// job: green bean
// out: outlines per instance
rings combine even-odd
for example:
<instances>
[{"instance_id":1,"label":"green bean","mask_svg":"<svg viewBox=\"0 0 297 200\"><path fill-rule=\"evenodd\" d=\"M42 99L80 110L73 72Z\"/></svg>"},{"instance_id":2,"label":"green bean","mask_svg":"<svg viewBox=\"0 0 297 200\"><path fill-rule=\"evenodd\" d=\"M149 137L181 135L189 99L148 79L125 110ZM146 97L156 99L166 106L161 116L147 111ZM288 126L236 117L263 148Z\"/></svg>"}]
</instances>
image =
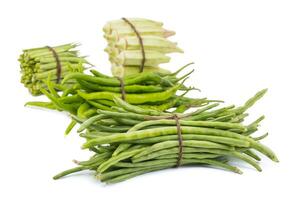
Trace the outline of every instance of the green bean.
<instances>
[{"instance_id":1,"label":"green bean","mask_svg":"<svg viewBox=\"0 0 297 200\"><path fill-rule=\"evenodd\" d=\"M206 159L197 160L191 159L186 160L182 161L182 164L187 164L200 163L207 164L223 168L224 169L229 170L236 173L241 174L242 174L242 171L240 170L236 167L230 165L226 163L214 160Z\"/></svg>"},{"instance_id":2,"label":"green bean","mask_svg":"<svg viewBox=\"0 0 297 200\"><path fill-rule=\"evenodd\" d=\"M134 104L142 104L148 102L154 102L163 101L168 99L173 95L174 95L177 90L179 89L180 85L177 85L171 88L166 91L162 92L146 93L140 95L138 94L126 94L126 96L125 97L127 102ZM85 93L81 91L77 91L78 95L87 100L95 100L102 99L113 100L114 97L119 97L122 95L118 93L106 92L99 92L89 93Z\"/></svg>"},{"instance_id":3,"label":"green bean","mask_svg":"<svg viewBox=\"0 0 297 200\"><path fill-rule=\"evenodd\" d=\"M107 126L115 125L119 125L119 123L113 119L102 119L101 121L100 119L100 124Z\"/></svg>"},{"instance_id":4,"label":"green bean","mask_svg":"<svg viewBox=\"0 0 297 200\"><path fill-rule=\"evenodd\" d=\"M62 95L61 96L61 97L65 97L69 95L70 94L75 94L76 92L76 90L80 89L79 86L80 85L74 84L76 85L72 85L74 86L69 88L63 89L59 89L63 91Z\"/></svg>"},{"instance_id":5,"label":"green bean","mask_svg":"<svg viewBox=\"0 0 297 200\"><path fill-rule=\"evenodd\" d=\"M59 98L59 101L62 103L66 104L70 104L76 102L82 102L84 101L83 98L82 98L78 95L70 95L72 96L68 96Z\"/></svg>"},{"instance_id":6,"label":"green bean","mask_svg":"<svg viewBox=\"0 0 297 200\"><path fill-rule=\"evenodd\" d=\"M97 110L93 108L91 108L87 110L82 114L84 115L88 118L94 116L96 113L97 115Z\"/></svg>"},{"instance_id":7,"label":"green bean","mask_svg":"<svg viewBox=\"0 0 297 200\"><path fill-rule=\"evenodd\" d=\"M155 110L149 109L144 109L137 106L132 106L134 105L129 104L123 100L117 97L115 97L114 100L115 104L120 107L124 108L125 110L139 114L148 115L162 115L162 113Z\"/></svg>"},{"instance_id":8,"label":"green bean","mask_svg":"<svg viewBox=\"0 0 297 200\"><path fill-rule=\"evenodd\" d=\"M184 148L185 147L206 148L211 148L222 149L230 150L235 149L229 146L212 142L206 141L188 140L184 140L182 144ZM167 141L163 142L157 143L139 153L134 156L133 155L133 159L136 159L142 156L144 156L153 152L161 150L161 149L165 149L179 146L179 141Z\"/></svg>"},{"instance_id":9,"label":"green bean","mask_svg":"<svg viewBox=\"0 0 297 200\"><path fill-rule=\"evenodd\" d=\"M106 180L104 181L108 184L116 183L132 178L142 174L154 171L156 171L168 168L168 166L164 166L164 167L147 168L143 170L137 171L132 173L126 174L119 176L118 176L115 178Z\"/></svg>"},{"instance_id":10,"label":"green bean","mask_svg":"<svg viewBox=\"0 0 297 200\"><path fill-rule=\"evenodd\" d=\"M62 84L69 80L74 79L78 80L82 80L94 83L101 85L110 86L120 86L120 82L118 79L114 78L106 78L96 77L88 75L81 73L75 73L77 72L69 74L63 79ZM124 79L125 86L132 85L140 83L142 83L142 84L148 81L152 81L155 83L161 83L162 81L161 77L158 74L149 72L144 72L135 77L129 79L125 78Z\"/></svg>"},{"instance_id":11,"label":"green bean","mask_svg":"<svg viewBox=\"0 0 297 200\"><path fill-rule=\"evenodd\" d=\"M240 120L242 120L249 115L247 114L249 113L243 113L245 114L241 114L236 116L232 118L229 122L234 123L238 123L242 121Z\"/></svg>"},{"instance_id":12,"label":"green bean","mask_svg":"<svg viewBox=\"0 0 297 200\"><path fill-rule=\"evenodd\" d=\"M109 179L105 179L105 182L109 184L114 183L120 182L139 175L150 172L164 169L174 167L176 164L172 162L173 163L166 163L161 166L162 165L155 167L147 168L139 170L138 171L127 174L121 175L114 178ZM215 166L226 169L232 171L236 173L242 174L242 172L237 168L222 162L208 159L201 159L199 160L193 159L182 160L182 165L195 164L207 164Z\"/></svg>"},{"instance_id":13,"label":"green bean","mask_svg":"<svg viewBox=\"0 0 297 200\"><path fill-rule=\"evenodd\" d=\"M123 132L123 133L127 131L127 129L128 131L130 127L124 126L106 126L102 125L99 123L94 123L96 124L92 125L96 127L96 130L107 132L114 133L119 133Z\"/></svg>"},{"instance_id":14,"label":"green bean","mask_svg":"<svg viewBox=\"0 0 297 200\"><path fill-rule=\"evenodd\" d=\"M236 116L236 113L230 113L232 114L228 114L220 116L209 121L217 121L224 122L229 121L234 117Z\"/></svg>"},{"instance_id":15,"label":"green bean","mask_svg":"<svg viewBox=\"0 0 297 200\"><path fill-rule=\"evenodd\" d=\"M248 149L248 150L243 151L243 153L253 158L258 161L262 160L261 159L258 155L251 150Z\"/></svg>"},{"instance_id":16,"label":"green bean","mask_svg":"<svg viewBox=\"0 0 297 200\"><path fill-rule=\"evenodd\" d=\"M116 106L112 106L111 109L112 111L122 113L129 113L124 109Z\"/></svg>"},{"instance_id":17,"label":"green bean","mask_svg":"<svg viewBox=\"0 0 297 200\"><path fill-rule=\"evenodd\" d=\"M179 120L180 125L184 126L205 127L209 127L223 129L238 129L242 132L246 131L247 129L246 127L240 124L224 122L220 122L200 121L193 121ZM176 125L176 121L174 120L164 119L160 119L162 120L145 121L138 124L131 128L128 132L139 130L147 126L158 125Z\"/></svg>"},{"instance_id":18,"label":"green bean","mask_svg":"<svg viewBox=\"0 0 297 200\"><path fill-rule=\"evenodd\" d=\"M56 180L61 178L67 175L77 172L87 169L86 167L78 166L80 167L71 168L73 169L66 170L54 176L53 179Z\"/></svg>"},{"instance_id":19,"label":"green bean","mask_svg":"<svg viewBox=\"0 0 297 200\"><path fill-rule=\"evenodd\" d=\"M177 128L175 127L161 127L163 128L158 128L143 130L130 132L125 134L116 134L112 136L104 138L102 138L90 141L84 144L83 147L85 148L101 144L119 142L125 142L130 141L147 138L166 135L176 135L177 133ZM182 128L182 134L190 134L211 135L218 136L227 137L245 140L245 141L249 141L249 138L229 131L215 129L211 128L191 127L183 127L182 125L181 130Z\"/></svg>"},{"instance_id":20,"label":"green bean","mask_svg":"<svg viewBox=\"0 0 297 200\"><path fill-rule=\"evenodd\" d=\"M157 151L154 152L136 159L134 159L133 158L132 163L142 163L144 161L155 159L156 159L161 156L165 156L175 154L179 154L179 147L172 147L174 148L165 149ZM207 150L207 149L198 148L188 147L183 147L183 153L208 153Z\"/></svg>"},{"instance_id":21,"label":"green bean","mask_svg":"<svg viewBox=\"0 0 297 200\"><path fill-rule=\"evenodd\" d=\"M112 157L108 160L103 163L98 167L97 172L98 172L102 173L115 164L120 161L131 157L136 154L142 151L145 148L139 148L141 149L130 150L132 151L123 152L120 154L116 156Z\"/></svg>"},{"instance_id":22,"label":"green bean","mask_svg":"<svg viewBox=\"0 0 297 200\"><path fill-rule=\"evenodd\" d=\"M70 124L68 125L64 133L65 136L68 135L77 123L75 120L71 120Z\"/></svg>"},{"instance_id":23,"label":"green bean","mask_svg":"<svg viewBox=\"0 0 297 200\"><path fill-rule=\"evenodd\" d=\"M190 62L192 63L189 63L181 67L176 71L170 74L170 76L175 76L183 70L189 66L193 64L194 64L194 62Z\"/></svg>"},{"instance_id":24,"label":"green bean","mask_svg":"<svg viewBox=\"0 0 297 200\"><path fill-rule=\"evenodd\" d=\"M154 101L155 105L149 105L150 102L146 102L148 103L144 105L138 105L140 108L153 110L160 111L164 111L170 108L174 107L177 101L177 98L173 97L170 98L164 102L162 103L161 101L161 104L156 104L159 102L155 102Z\"/></svg>"},{"instance_id":25,"label":"green bean","mask_svg":"<svg viewBox=\"0 0 297 200\"><path fill-rule=\"evenodd\" d=\"M195 120L195 117L201 115L199 114L204 114L205 112L206 111L211 109L219 105L218 103L213 103L215 104L211 104L204 107L200 109L198 109L190 115L184 119L191 120L193 120L191 121Z\"/></svg>"},{"instance_id":26,"label":"green bean","mask_svg":"<svg viewBox=\"0 0 297 200\"><path fill-rule=\"evenodd\" d=\"M81 133L80 136L85 138L88 139L92 139L100 137L107 136L114 134L114 133L107 132L95 131L94 130L86 133Z\"/></svg>"},{"instance_id":27,"label":"green bean","mask_svg":"<svg viewBox=\"0 0 297 200\"><path fill-rule=\"evenodd\" d=\"M81 104L77 111L77 116L82 119L88 118L84 115L84 112L90 108L90 105L86 102L82 104Z\"/></svg>"},{"instance_id":28,"label":"green bean","mask_svg":"<svg viewBox=\"0 0 297 200\"><path fill-rule=\"evenodd\" d=\"M231 138L225 137L216 136L206 135L199 135L185 134L181 136L183 140L202 140L219 143L225 144L233 146L242 147L249 147L250 145L250 143L249 142L238 139ZM143 139L137 140L135 140L129 143L136 143L140 144L145 143L154 143L166 141L171 140L178 140L178 136L176 135L169 135L165 136L161 136Z\"/></svg>"},{"instance_id":29,"label":"green bean","mask_svg":"<svg viewBox=\"0 0 297 200\"><path fill-rule=\"evenodd\" d=\"M109 158L111 155L111 153L110 152L106 152L99 154L100 155L96 154L94 155L96 156L86 161L80 161L76 163L79 164L79 165L87 167L95 164L99 162L104 161L105 158Z\"/></svg>"},{"instance_id":30,"label":"green bean","mask_svg":"<svg viewBox=\"0 0 297 200\"><path fill-rule=\"evenodd\" d=\"M201 114L195 115L190 118L190 120L204 120L211 117L217 116L218 114L230 109L234 108L234 105L233 105L226 107L216 110L208 112L205 112Z\"/></svg>"},{"instance_id":31,"label":"green bean","mask_svg":"<svg viewBox=\"0 0 297 200\"><path fill-rule=\"evenodd\" d=\"M93 74L93 75L97 77L107 78L111 78L113 77L108 76L104 74L103 74L100 72L96 70L93 69L89 71Z\"/></svg>"},{"instance_id":32,"label":"green bean","mask_svg":"<svg viewBox=\"0 0 297 200\"><path fill-rule=\"evenodd\" d=\"M166 135L177 134L177 130L176 127L162 127L164 128L159 128L137 131L124 134L116 134L102 138L93 139L85 143L81 148L86 148L100 144L109 143L120 142L124 142L133 140L146 138L159 136ZM257 142L250 138L230 131L214 129L210 128L186 127L182 127L182 134L193 134L210 135L228 137L239 139L250 142L252 148L254 148L268 157L272 160L278 162L276 155L267 147L258 142Z\"/></svg>"},{"instance_id":33,"label":"green bean","mask_svg":"<svg viewBox=\"0 0 297 200\"><path fill-rule=\"evenodd\" d=\"M139 168L126 168L122 169L114 170L110 172L99 174L97 175L97 179L98 178L102 181L104 181L112 178L117 177L121 175L127 174L137 171L147 170L148 169L152 167L141 167Z\"/></svg>"},{"instance_id":34,"label":"green bean","mask_svg":"<svg viewBox=\"0 0 297 200\"><path fill-rule=\"evenodd\" d=\"M183 153L182 155L182 159L189 159L194 158L198 159L215 158L219 157L220 155L213 154L209 153L197 153L193 154L187 153ZM179 158L179 155L177 154L168 154L170 155L165 155L157 157L156 159L159 160L166 159L170 159L175 158L175 159ZM136 162L135 164L137 164Z\"/></svg>"},{"instance_id":35,"label":"green bean","mask_svg":"<svg viewBox=\"0 0 297 200\"><path fill-rule=\"evenodd\" d=\"M60 100L56 98L46 91L45 89L41 88L40 91L45 95L52 101L54 105L58 107L59 109L68 111L69 112L73 114L76 113L76 109L75 106L71 105L64 104L60 102Z\"/></svg>"},{"instance_id":36,"label":"green bean","mask_svg":"<svg viewBox=\"0 0 297 200\"><path fill-rule=\"evenodd\" d=\"M119 182L147 172L174 167L178 165L208 165L225 169L238 173L243 173L237 168L227 163L230 159L239 159L259 171L262 170L257 161L261 160L257 152L262 153L273 161L278 162L276 155L267 147L258 141L264 138L267 134L257 137L248 136L258 129L259 124L263 116L246 126L241 122L249 115L244 112L265 94L266 90L262 90L240 107L230 106L215 108L220 103L205 99L193 99L182 96L178 96L174 93L181 88L183 83L169 89L176 88L166 100L163 96L164 92L159 93L159 97L155 97L155 93L143 93L136 98L135 94L126 94L126 102L120 98L121 93L105 92L85 93L93 90L84 90L79 89L76 95L85 100L81 103L72 107L77 109L72 122L81 124L78 132L86 131L79 136L86 138L86 142L82 146L83 150L87 148L96 153L88 160L75 163L84 168L72 170L74 172L82 170L93 170L101 181L108 183ZM55 107L69 106L65 102L71 102L71 95L62 98L52 90L50 85L48 95L56 101ZM96 85L99 79L92 79L75 75L75 80ZM169 75L163 77L164 81L159 83L163 89L167 80L171 83L178 79ZM159 110L152 109L167 104L178 109L171 109L164 112ZM177 113L191 107L193 103L197 103L197 107L194 111ZM104 77L99 74L96 78L105 79L110 79L111 83L117 79ZM181 131L181 144L178 133L177 122ZM92 111L90 116L85 117L85 113L88 109ZM124 79L135 81L136 76ZM95 115L96 105L100 108ZM73 172L69 172L64 172L63 176ZM154 101L147 99L149 95ZM108 84L103 87L113 87ZM105 110L104 106L110 109Z\"/></svg>"},{"instance_id":37,"label":"green bean","mask_svg":"<svg viewBox=\"0 0 297 200\"><path fill-rule=\"evenodd\" d=\"M54 87L53 81L52 83L51 80L51 76L49 75L47 79L45 79L47 80L43 82L47 85L49 91L54 97L59 98L60 97L56 91Z\"/></svg>"},{"instance_id":38,"label":"green bean","mask_svg":"<svg viewBox=\"0 0 297 200\"><path fill-rule=\"evenodd\" d=\"M235 157L244 161L256 168L259 171L261 171L261 169L257 163L249 157L245 155L235 151L230 151L222 149L208 148L201 148L201 152L211 153L219 155L229 155ZM132 162L138 162L143 161L147 158L145 156L148 154L144 154L140 156L138 156L140 154L137 154L137 157L135 155L132 159Z\"/></svg>"},{"instance_id":39,"label":"green bean","mask_svg":"<svg viewBox=\"0 0 297 200\"><path fill-rule=\"evenodd\" d=\"M119 145L113 153L112 156L116 156L120 153L126 150L131 147L131 144L126 143L123 143L119 144Z\"/></svg>"},{"instance_id":40,"label":"green bean","mask_svg":"<svg viewBox=\"0 0 297 200\"><path fill-rule=\"evenodd\" d=\"M117 93L121 93L121 89L122 90L120 86L117 87L113 86L108 86L100 85L93 83L88 82L83 80L77 80L77 81L83 89L91 91L107 91ZM160 92L165 90L160 86L150 85L149 85L128 85L124 87L124 91L127 93L145 93Z\"/></svg>"},{"instance_id":41,"label":"green bean","mask_svg":"<svg viewBox=\"0 0 297 200\"><path fill-rule=\"evenodd\" d=\"M103 105L110 106L115 106L115 103L114 102L109 100L102 99L100 100L96 100L94 101Z\"/></svg>"},{"instance_id":42,"label":"green bean","mask_svg":"<svg viewBox=\"0 0 297 200\"><path fill-rule=\"evenodd\" d=\"M158 166L160 165L169 163L176 164L177 160L175 159L165 159L161 160L161 159L159 160L153 160L142 162L136 163L126 162L128 161L124 162L119 162L113 166L116 166L114 167L130 168L147 167Z\"/></svg>"},{"instance_id":43,"label":"green bean","mask_svg":"<svg viewBox=\"0 0 297 200\"><path fill-rule=\"evenodd\" d=\"M251 98L246 102L242 108L240 108L241 113L245 112L245 111L251 107L260 99L264 96L268 89L264 89L260 91L255 94L255 96Z\"/></svg>"},{"instance_id":44,"label":"green bean","mask_svg":"<svg viewBox=\"0 0 297 200\"><path fill-rule=\"evenodd\" d=\"M116 117L112 119L114 119L114 120L121 124L126 125L134 125L140 122L141 121L136 120L123 118L118 118Z\"/></svg>"},{"instance_id":45,"label":"green bean","mask_svg":"<svg viewBox=\"0 0 297 200\"><path fill-rule=\"evenodd\" d=\"M258 124L266 117L264 116L262 116L260 117L253 122L246 127L248 127L248 131L245 133L243 134L246 135L250 135L256 131L257 131Z\"/></svg>"},{"instance_id":46,"label":"green bean","mask_svg":"<svg viewBox=\"0 0 297 200\"><path fill-rule=\"evenodd\" d=\"M257 141L258 141L263 139L267 137L268 135L268 133L266 133L258 137L252 138Z\"/></svg>"},{"instance_id":47,"label":"green bean","mask_svg":"<svg viewBox=\"0 0 297 200\"><path fill-rule=\"evenodd\" d=\"M190 108L189 105L183 104L181 105L179 105L174 111L174 113L183 113L189 109Z\"/></svg>"},{"instance_id":48,"label":"green bean","mask_svg":"<svg viewBox=\"0 0 297 200\"><path fill-rule=\"evenodd\" d=\"M60 109L58 108L51 102L43 102L37 101L35 102L28 102L24 105L27 106L31 106L44 108L53 110Z\"/></svg>"},{"instance_id":49,"label":"green bean","mask_svg":"<svg viewBox=\"0 0 297 200\"><path fill-rule=\"evenodd\" d=\"M96 115L92 117L83 122L77 131L80 132L81 132L91 125L96 121L101 120L99 119L103 119L106 118L102 115Z\"/></svg>"},{"instance_id":50,"label":"green bean","mask_svg":"<svg viewBox=\"0 0 297 200\"><path fill-rule=\"evenodd\" d=\"M88 100L87 102L94 107L98 109L107 110L111 110L110 107L107 106L100 103L96 101L94 101Z\"/></svg>"}]
</instances>

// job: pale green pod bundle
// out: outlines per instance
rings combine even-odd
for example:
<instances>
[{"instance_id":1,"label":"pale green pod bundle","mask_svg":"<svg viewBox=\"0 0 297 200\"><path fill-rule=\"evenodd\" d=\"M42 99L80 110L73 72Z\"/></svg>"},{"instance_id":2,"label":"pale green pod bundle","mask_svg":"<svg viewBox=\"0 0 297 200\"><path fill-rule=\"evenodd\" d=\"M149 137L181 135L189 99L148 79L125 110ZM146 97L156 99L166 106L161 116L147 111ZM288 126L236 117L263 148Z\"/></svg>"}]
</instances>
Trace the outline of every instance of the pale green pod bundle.
<instances>
[{"instance_id":1,"label":"pale green pod bundle","mask_svg":"<svg viewBox=\"0 0 297 200\"><path fill-rule=\"evenodd\" d=\"M38 48L29 49L25 49L18 59L20 63L21 73L21 81L28 89L32 95L40 95L42 88L46 89L47 88L44 82L48 79L56 83L60 82L63 77L72 72L81 72L85 69L83 64L91 64L84 58L86 57L79 56L79 52L75 48L79 45L74 43L67 44L53 47L46 46Z\"/></svg>"},{"instance_id":2,"label":"pale green pod bundle","mask_svg":"<svg viewBox=\"0 0 297 200\"><path fill-rule=\"evenodd\" d=\"M140 35L145 36L159 36L157 37L167 38L176 34L175 33L174 31L167 30L161 27L155 27L145 26L143 27L138 27L137 31L138 31ZM105 38L110 41L115 41L119 40L119 38L127 36L134 36L135 34L135 32L130 28L132 27L123 27L120 29L114 30L113 29L111 33L107 34L104 35Z\"/></svg>"},{"instance_id":3,"label":"pale green pod bundle","mask_svg":"<svg viewBox=\"0 0 297 200\"><path fill-rule=\"evenodd\" d=\"M136 28L141 27L162 27L164 23L142 18L130 18L128 19ZM110 21L103 27L103 31L108 34L109 32L110 34L113 29L117 30L118 29L122 29L122 27L129 27L129 26L124 20L120 19L121 20L114 20Z\"/></svg>"},{"instance_id":4,"label":"pale green pod bundle","mask_svg":"<svg viewBox=\"0 0 297 200\"><path fill-rule=\"evenodd\" d=\"M124 51L119 54L115 59L117 64L125 66L127 65L131 66L135 66L137 67L141 65L142 58L142 54L140 50L132 50L128 51ZM170 57L166 56L166 55L156 51L151 51L149 50L144 52L146 57L144 64L144 66L157 66L162 63L166 63L170 61Z\"/></svg>"},{"instance_id":5,"label":"pale green pod bundle","mask_svg":"<svg viewBox=\"0 0 297 200\"><path fill-rule=\"evenodd\" d=\"M112 67L112 74L116 75L117 76L127 76L131 75L136 74L140 71L139 70L137 67L133 66L128 66L122 67L114 65ZM164 74L168 74L172 73L170 71L163 68L159 67L146 66L143 72L158 72Z\"/></svg>"},{"instance_id":6,"label":"pale green pod bundle","mask_svg":"<svg viewBox=\"0 0 297 200\"><path fill-rule=\"evenodd\" d=\"M184 53L181 49L177 47L177 43L174 43L164 38L155 36L142 36L143 45L145 50L150 50L159 52L164 53L170 53L177 52ZM135 36L129 36L131 37L126 37L122 38L118 41L115 43L115 47L120 49L121 51L128 50L139 50L140 48L139 39Z\"/></svg>"},{"instance_id":7,"label":"pale green pod bundle","mask_svg":"<svg viewBox=\"0 0 297 200\"><path fill-rule=\"evenodd\" d=\"M159 67L159 64L168 63L171 59L165 54L170 53L183 53L183 50L178 47L176 43L170 41L166 39L176 33L163 28L163 23L147 19L135 18L129 18L127 19L123 19L111 21L106 24L103 29L105 34L104 36L108 43L108 47L104 50L109 54L109 59L112 65L112 72L114 76L125 76L145 71L167 72L169 71ZM146 70L145 67L149 67L151 69Z\"/></svg>"}]
</instances>

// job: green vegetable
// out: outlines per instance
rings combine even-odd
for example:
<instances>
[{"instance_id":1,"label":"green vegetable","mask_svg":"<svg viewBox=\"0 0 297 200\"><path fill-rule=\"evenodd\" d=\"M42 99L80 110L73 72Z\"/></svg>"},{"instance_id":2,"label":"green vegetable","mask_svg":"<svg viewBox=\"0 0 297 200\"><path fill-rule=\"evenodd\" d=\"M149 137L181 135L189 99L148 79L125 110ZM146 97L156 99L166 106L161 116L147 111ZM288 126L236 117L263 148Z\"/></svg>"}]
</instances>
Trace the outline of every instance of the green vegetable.
<instances>
[{"instance_id":1,"label":"green vegetable","mask_svg":"<svg viewBox=\"0 0 297 200\"><path fill-rule=\"evenodd\" d=\"M92 75L76 72L69 73L63 78L61 85L51 81L51 76L44 82L45 86L39 90L49 98L50 102L29 102L25 105L34 106L68 112L77 119L81 120L85 120L93 116L97 113L97 109L116 112L117 113L120 111L116 105L120 103L120 108L125 102L119 99L114 103L114 97L122 98L122 88L125 93L125 98L128 103L140 105L143 111L149 111L149 115L175 107L181 104L191 107L198 107L206 105L211 101L204 98L200 99L192 99L184 97L185 93L194 88L190 87L188 88L183 84L188 76L189 72L180 77L176 77L177 74L187 67L184 66L176 72L167 74L156 72L145 72L139 75L133 75L123 78L124 85L123 89L118 78L107 76L95 70L91 70ZM120 122L129 125L139 123L129 119L122 118L120 119L115 119L116 123ZM97 125L92 127L97 130L107 130L107 127ZM187 90L183 95L176 95L177 90ZM65 132L68 133L74 125L74 121ZM131 104L125 104L132 109L136 109ZM69 81L76 84L69 85ZM57 93L57 88L62 91ZM122 131L125 129L113 129ZM136 108L140 111L140 108Z\"/></svg>"},{"instance_id":2,"label":"green vegetable","mask_svg":"<svg viewBox=\"0 0 297 200\"><path fill-rule=\"evenodd\" d=\"M218 103L203 106L195 111L187 113L169 113L145 108L130 104L117 97L114 98L114 105L111 111L98 110L98 114L84 121L78 122L82 124L78 131L86 131L80 135L87 139L81 148L85 149L105 149L104 153L97 152L87 161L78 162L78 167L63 172L54 177L56 179L74 172L84 170L92 170L101 181L108 183L116 183L149 172L175 167L181 155L180 165L208 165L217 167L241 174L242 172L236 167L229 164L228 161L231 157L243 161L252 166L258 171L263 171L259 165L260 158L254 151L261 153L277 163L278 159L274 152L258 141L267 136L266 134L255 138L251 137L251 130L255 130L263 117L261 117L249 125L245 125L242 123L247 115L246 110L250 107L265 94L267 90L261 90L255 96L251 98L242 106L236 107L232 105L220 108L216 108ZM181 149L178 134L178 130L175 117L177 117L180 125L182 141L182 154L180 154ZM131 120L136 122L130 124L124 123L120 119ZM100 131L96 130L96 127L101 127ZM109 119L108 123L102 122Z\"/></svg>"},{"instance_id":3,"label":"green vegetable","mask_svg":"<svg viewBox=\"0 0 297 200\"><path fill-rule=\"evenodd\" d=\"M143 45L143 49L145 56L144 71L162 72L168 73L170 72L158 67L159 64L164 63L168 63L171 59L164 54L176 52L182 53L183 52L177 45L177 43L171 42L167 38L175 33L162 28L163 24L162 23L150 20L137 18L127 18L128 22L123 19L111 21L106 24L103 29L105 34L104 36L107 41L108 45L105 50L108 54L112 65L112 72L114 76L122 77L127 75L139 73L139 68L142 63L143 57L139 36L140 36ZM134 26L135 30L132 30ZM133 27L129 24L130 22Z\"/></svg>"},{"instance_id":4,"label":"green vegetable","mask_svg":"<svg viewBox=\"0 0 297 200\"><path fill-rule=\"evenodd\" d=\"M46 84L44 83L47 78L50 77L50 80L56 83L59 79L64 77L68 74L72 72L83 72L84 68L83 64L87 62L84 57L78 56L78 52L73 49L78 45L72 43L59 46L51 47L58 57L61 68L58 76L58 64L56 59L53 53L49 47L45 47L29 49L23 50L23 54L20 55L19 59L21 70L22 77L21 78L21 83L23 83L25 87L27 87L32 95L41 95L41 88L47 88ZM71 81L69 84L73 84ZM55 88L59 90L61 89Z\"/></svg>"}]
</instances>

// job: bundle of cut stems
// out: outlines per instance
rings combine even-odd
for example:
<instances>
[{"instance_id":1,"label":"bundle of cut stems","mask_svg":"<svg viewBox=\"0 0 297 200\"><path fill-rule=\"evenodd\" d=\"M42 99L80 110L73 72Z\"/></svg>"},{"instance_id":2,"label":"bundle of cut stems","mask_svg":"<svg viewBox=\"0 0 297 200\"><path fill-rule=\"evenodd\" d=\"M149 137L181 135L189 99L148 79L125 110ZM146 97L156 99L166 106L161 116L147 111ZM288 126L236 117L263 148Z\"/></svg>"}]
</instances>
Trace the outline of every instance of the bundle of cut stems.
<instances>
[{"instance_id":1,"label":"bundle of cut stems","mask_svg":"<svg viewBox=\"0 0 297 200\"><path fill-rule=\"evenodd\" d=\"M23 50L23 52L20 56L19 59L21 70L21 81L28 89L32 95L41 95L41 88L46 88L45 80L49 77L53 83L58 83L60 79L61 79L71 72L82 72L84 69L84 64L88 63L85 58L78 55L78 51L74 49L79 45L73 43L52 47L44 47L28 49ZM72 85L72 82L68 82L68 84ZM57 58L53 55L56 54ZM58 90L58 87L54 88Z\"/></svg>"},{"instance_id":2,"label":"bundle of cut stems","mask_svg":"<svg viewBox=\"0 0 297 200\"><path fill-rule=\"evenodd\" d=\"M103 29L108 45L105 50L109 55L109 59L112 64L112 71L113 75L122 77L123 76L138 73L143 60L143 55L141 42L142 41L145 58L143 71L157 71L165 73L169 71L159 67L159 64L168 63L171 59L165 54L177 52L182 53L183 51L178 47L176 43L169 41L167 38L175 34L175 32L167 30L163 28L163 23L151 20L139 18L129 18L127 19L123 19L111 21L106 24Z\"/></svg>"}]
</instances>

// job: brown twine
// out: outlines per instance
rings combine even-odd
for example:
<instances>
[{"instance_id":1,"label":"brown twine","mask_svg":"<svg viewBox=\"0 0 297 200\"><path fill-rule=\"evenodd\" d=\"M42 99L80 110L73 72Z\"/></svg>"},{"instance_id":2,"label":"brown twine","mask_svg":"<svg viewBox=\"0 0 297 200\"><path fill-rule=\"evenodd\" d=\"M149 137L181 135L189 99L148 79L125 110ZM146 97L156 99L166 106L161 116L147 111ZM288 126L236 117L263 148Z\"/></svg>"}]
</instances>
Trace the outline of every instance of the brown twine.
<instances>
[{"instance_id":1,"label":"brown twine","mask_svg":"<svg viewBox=\"0 0 297 200\"><path fill-rule=\"evenodd\" d=\"M123 17L122 20L124 20L127 24L131 25L130 26L134 31L137 37L138 37L139 43L141 47L142 59L141 64L139 70L140 73L143 72L144 68L145 60L146 60L144 47L142 38L141 37L135 26L126 18Z\"/></svg>"},{"instance_id":2,"label":"brown twine","mask_svg":"<svg viewBox=\"0 0 297 200\"><path fill-rule=\"evenodd\" d=\"M120 89L122 101L123 99L125 102L126 97L125 88L123 87L125 87L123 79L121 77L117 77L118 81L119 79L120 85Z\"/></svg>"},{"instance_id":3,"label":"brown twine","mask_svg":"<svg viewBox=\"0 0 297 200\"><path fill-rule=\"evenodd\" d=\"M61 78L61 74L62 68L60 60L57 53L52 47L48 46L46 46L52 53L54 57L56 62L57 74L57 81L55 82L60 83Z\"/></svg>"},{"instance_id":4,"label":"brown twine","mask_svg":"<svg viewBox=\"0 0 297 200\"><path fill-rule=\"evenodd\" d=\"M179 121L179 117L176 115L174 115L173 118L175 119L176 123L178 137L179 147L179 151L178 158L177 162L176 167L179 167L181 164L183 153L183 142L182 135L181 126Z\"/></svg>"},{"instance_id":5,"label":"brown twine","mask_svg":"<svg viewBox=\"0 0 297 200\"><path fill-rule=\"evenodd\" d=\"M181 125L179 120L183 118L185 118L192 115L194 113L189 113L179 116L176 114L171 115L167 116L153 116L145 117L145 120L152 120L169 119L174 119L176 122L177 133L178 137L179 149L178 159L176 165L176 167L179 167L181 164L182 159L183 155L183 145L182 132Z\"/></svg>"}]
</instances>

